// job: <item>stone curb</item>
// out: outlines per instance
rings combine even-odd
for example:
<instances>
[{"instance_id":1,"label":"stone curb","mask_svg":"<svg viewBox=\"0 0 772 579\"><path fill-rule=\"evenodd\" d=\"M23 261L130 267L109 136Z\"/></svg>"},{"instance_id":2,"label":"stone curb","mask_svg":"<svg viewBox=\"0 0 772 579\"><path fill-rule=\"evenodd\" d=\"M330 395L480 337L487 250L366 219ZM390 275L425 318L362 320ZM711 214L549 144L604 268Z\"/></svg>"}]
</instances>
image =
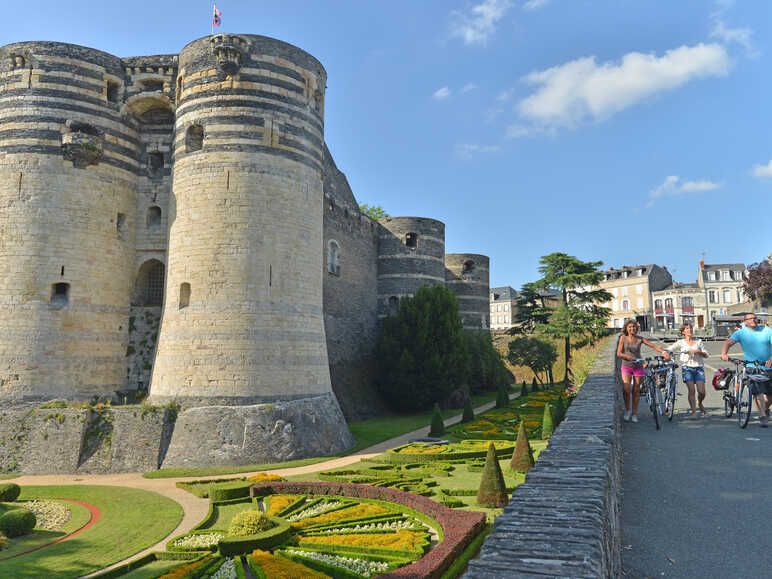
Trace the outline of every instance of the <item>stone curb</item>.
<instances>
[{"instance_id":1,"label":"stone curb","mask_svg":"<svg viewBox=\"0 0 772 579\"><path fill-rule=\"evenodd\" d=\"M619 396L613 371L616 341L611 339L597 359L594 367L544 451L521 485L516 489L503 513L495 520L493 532L486 538L478 557L470 562L465 578L486 579L497 577L617 577L621 569L621 538L620 517L621 455L622 449Z\"/></svg>"}]
</instances>

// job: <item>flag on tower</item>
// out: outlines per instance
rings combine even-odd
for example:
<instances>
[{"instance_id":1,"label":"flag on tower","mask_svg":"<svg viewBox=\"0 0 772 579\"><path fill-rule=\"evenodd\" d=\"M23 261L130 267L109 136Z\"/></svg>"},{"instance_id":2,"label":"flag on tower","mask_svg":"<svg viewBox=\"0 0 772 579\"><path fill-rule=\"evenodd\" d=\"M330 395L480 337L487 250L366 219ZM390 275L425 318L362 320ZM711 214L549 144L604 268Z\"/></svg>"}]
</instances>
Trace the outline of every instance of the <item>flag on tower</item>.
<instances>
[{"instance_id":1,"label":"flag on tower","mask_svg":"<svg viewBox=\"0 0 772 579\"><path fill-rule=\"evenodd\" d=\"M213 26L220 26L221 24L221 17L222 15L220 11L216 8L216 4L214 4L213 21Z\"/></svg>"}]
</instances>

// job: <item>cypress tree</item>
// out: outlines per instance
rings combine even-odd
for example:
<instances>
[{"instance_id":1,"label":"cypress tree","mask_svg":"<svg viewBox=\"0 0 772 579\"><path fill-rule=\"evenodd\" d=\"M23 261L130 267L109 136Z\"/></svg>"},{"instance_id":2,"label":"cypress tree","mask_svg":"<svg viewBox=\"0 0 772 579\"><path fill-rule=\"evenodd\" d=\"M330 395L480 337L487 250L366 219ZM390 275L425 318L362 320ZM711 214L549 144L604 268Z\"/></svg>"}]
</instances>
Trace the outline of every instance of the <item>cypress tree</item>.
<instances>
[{"instance_id":1,"label":"cypress tree","mask_svg":"<svg viewBox=\"0 0 772 579\"><path fill-rule=\"evenodd\" d=\"M510 463L510 469L523 472L527 472L534 463L532 451L525 429L525 423L521 419L515 448Z\"/></svg>"},{"instance_id":2,"label":"cypress tree","mask_svg":"<svg viewBox=\"0 0 772 579\"><path fill-rule=\"evenodd\" d=\"M531 386L532 392L536 392L539 390L538 385L538 384L535 377L532 380L532 384Z\"/></svg>"},{"instance_id":3,"label":"cypress tree","mask_svg":"<svg viewBox=\"0 0 772 579\"><path fill-rule=\"evenodd\" d=\"M503 475L496 455L494 443L491 442L488 448L485 465L483 469L481 481L477 496L477 503L482 506L489 507L502 507L506 505L508 501Z\"/></svg>"},{"instance_id":4,"label":"cypress tree","mask_svg":"<svg viewBox=\"0 0 772 579\"><path fill-rule=\"evenodd\" d=\"M542 426L542 439L546 440L553 434L554 428L554 423L553 418L549 404L545 404L544 411Z\"/></svg>"},{"instance_id":5,"label":"cypress tree","mask_svg":"<svg viewBox=\"0 0 772 579\"><path fill-rule=\"evenodd\" d=\"M562 395L556 400L555 415L555 423L558 424L562 421L565 415L566 410L564 401Z\"/></svg>"},{"instance_id":6,"label":"cypress tree","mask_svg":"<svg viewBox=\"0 0 772 579\"><path fill-rule=\"evenodd\" d=\"M429 436L442 436L445 432L444 423L438 404L435 403L432 416L431 421Z\"/></svg>"},{"instance_id":7,"label":"cypress tree","mask_svg":"<svg viewBox=\"0 0 772 579\"><path fill-rule=\"evenodd\" d=\"M528 392L528 388L524 381L521 386L520 396L522 397L527 396Z\"/></svg>"},{"instance_id":8,"label":"cypress tree","mask_svg":"<svg viewBox=\"0 0 772 579\"><path fill-rule=\"evenodd\" d=\"M508 406L509 402L509 396L504 386L499 384L498 392L496 400L495 408L504 408Z\"/></svg>"},{"instance_id":9,"label":"cypress tree","mask_svg":"<svg viewBox=\"0 0 772 579\"><path fill-rule=\"evenodd\" d=\"M471 401L471 397L467 396L465 402L461 422L464 423L469 422L474 420L474 412Z\"/></svg>"}]
</instances>

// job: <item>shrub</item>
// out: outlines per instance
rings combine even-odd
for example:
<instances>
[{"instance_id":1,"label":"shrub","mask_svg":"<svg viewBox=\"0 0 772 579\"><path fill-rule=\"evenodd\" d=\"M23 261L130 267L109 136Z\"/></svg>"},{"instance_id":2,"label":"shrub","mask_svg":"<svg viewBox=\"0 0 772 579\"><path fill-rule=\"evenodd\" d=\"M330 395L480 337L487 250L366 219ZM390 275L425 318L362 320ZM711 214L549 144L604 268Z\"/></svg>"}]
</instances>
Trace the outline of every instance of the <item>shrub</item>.
<instances>
[{"instance_id":1,"label":"shrub","mask_svg":"<svg viewBox=\"0 0 772 579\"><path fill-rule=\"evenodd\" d=\"M562 421L565 415L566 407L562 396L558 397L555 403L555 423L558 424Z\"/></svg>"},{"instance_id":2,"label":"shrub","mask_svg":"<svg viewBox=\"0 0 772 579\"><path fill-rule=\"evenodd\" d=\"M239 536L254 535L260 533L269 529L275 525L273 521L263 512L256 510L243 511L234 516L228 529L228 536Z\"/></svg>"},{"instance_id":3,"label":"shrub","mask_svg":"<svg viewBox=\"0 0 772 579\"><path fill-rule=\"evenodd\" d=\"M401 299L397 314L384 318L377 341L375 358L377 362L376 385L387 403L396 411L404 412L421 410L446 399L448 395L467 384L469 375L469 359L467 345L455 295L442 285L419 288L414 297Z\"/></svg>"},{"instance_id":4,"label":"shrub","mask_svg":"<svg viewBox=\"0 0 772 579\"><path fill-rule=\"evenodd\" d=\"M509 382L509 375L500 352L494 345L489 331L465 331L464 336L466 341L469 360L469 383L472 393L477 394L495 390L501 386L506 386Z\"/></svg>"},{"instance_id":5,"label":"shrub","mask_svg":"<svg viewBox=\"0 0 772 579\"><path fill-rule=\"evenodd\" d=\"M246 479L254 483L275 482L281 481L285 480L281 476L273 474L269 474L264 472L261 472L251 476Z\"/></svg>"},{"instance_id":6,"label":"shrub","mask_svg":"<svg viewBox=\"0 0 772 579\"><path fill-rule=\"evenodd\" d=\"M469 422L474 420L474 411L472 407L471 398L467 397L465 401L461 423Z\"/></svg>"},{"instance_id":7,"label":"shrub","mask_svg":"<svg viewBox=\"0 0 772 579\"><path fill-rule=\"evenodd\" d=\"M36 518L35 514L28 510L23 508L17 508L7 512L0 517L0 532L11 538L27 534L33 530L36 524Z\"/></svg>"},{"instance_id":8,"label":"shrub","mask_svg":"<svg viewBox=\"0 0 772 579\"><path fill-rule=\"evenodd\" d=\"M438 404L435 403L430 426L429 436L440 436L445 433L444 423Z\"/></svg>"},{"instance_id":9,"label":"shrub","mask_svg":"<svg viewBox=\"0 0 772 579\"><path fill-rule=\"evenodd\" d=\"M499 386L495 407L498 408L504 408L508 406L509 402L509 396L506 390L503 386Z\"/></svg>"},{"instance_id":10,"label":"shrub","mask_svg":"<svg viewBox=\"0 0 772 579\"><path fill-rule=\"evenodd\" d=\"M520 424L515 449L510 464L512 470L524 472L528 471L534 463L532 450L526 433L524 421L521 420Z\"/></svg>"},{"instance_id":11,"label":"shrub","mask_svg":"<svg viewBox=\"0 0 772 579\"><path fill-rule=\"evenodd\" d=\"M480 486L477 495L477 503L482 506L491 507L502 507L506 505L508 500L507 494L502 472L498 460L493 443L491 443L488 448L485 465L483 471Z\"/></svg>"},{"instance_id":12,"label":"shrub","mask_svg":"<svg viewBox=\"0 0 772 579\"><path fill-rule=\"evenodd\" d=\"M246 481L233 481L235 482L221 483L212 483L209 489L209 497L211 501L222 501L245 497L249 496L249 488L253 483Z\"/></svg>"},{"instance_id":13,"label":"shrub","mask_svg":"<svg viewBox=\"0 0 772 579\"><path fill-rule=\"evenodd\" d=\"M536 392L540 390L539 389L537 381L535 377L532 379L532 383L531 388L532 392Z\"/></svg>"},{"instance_id":14,"label":"shrub","mask_svg":"<svg viewBox=\"0 0 772 579\"><path fill-rule=\"evenodd\" d=\"M257 549L270 549L286 542L292 536L292 530L290 524L285 520L274 518L268 518L273 526L261 532L255 534L239 536L226 536L219 543L219 550L221 555L226 556L233 556L248 553Z\"/></svg>"},{"instance_id":15,"label":"shrub","mask_svg":"<svg viewBox=\"0 0 772 579\"><path fill-rule=\"evenodd\" d=\"M20 494L21 490L20 485L13 483L5 483L0 485L0 502L11 502L16 500Z\"/></svg>"},{"instance_id":16,"label":"shrub","mask_svg":"<svg viewBox=\"0 0 772 579\"><path fill-rule=\"evenodd\" d=\"M528 395L528 388L524 380L521 386L520 395L522 397L524 397Z\"/></svg>"},{"instance_id":17,"label":"shrub","mask_svg":"<svg viewBox=\"0 0 772 579\"><path fill-rule=\"evenodd\" d=\"M552 414L550 407L550 404L545 404L544 409L544 413L542 423L542 439L545 440L549 438L553 434L554 430L554 422Z\"/></svg>"}]
</instances>

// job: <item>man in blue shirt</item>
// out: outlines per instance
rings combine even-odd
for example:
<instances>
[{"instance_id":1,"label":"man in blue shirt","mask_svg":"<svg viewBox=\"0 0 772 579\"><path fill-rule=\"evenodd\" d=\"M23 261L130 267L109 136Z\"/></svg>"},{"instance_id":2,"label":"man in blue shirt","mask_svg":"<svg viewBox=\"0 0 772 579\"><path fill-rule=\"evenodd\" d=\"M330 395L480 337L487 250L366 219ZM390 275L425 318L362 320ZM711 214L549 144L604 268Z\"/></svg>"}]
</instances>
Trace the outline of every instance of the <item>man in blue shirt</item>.
<instances>
[{"instance_id":1,"label":"man in blue shirt","mask_svg":"<svg viewBox=\"0 0 772 579\"><path fill-rule=\"evenodd\" d=\"M767 368L772 367L772 328L758 325L759 320L754 313L747 313L744 317L744 327L734 332L724 344L721 356L724 361L728 361L728 350L736 343L740 343L743 349L743 356L745 361L764 361ZM765 383L753 383L759 387L753 392L760 415L760 423L763 428L768 426L770 407L772 400L772 380Z\"/></svg>"}]
</instances>

